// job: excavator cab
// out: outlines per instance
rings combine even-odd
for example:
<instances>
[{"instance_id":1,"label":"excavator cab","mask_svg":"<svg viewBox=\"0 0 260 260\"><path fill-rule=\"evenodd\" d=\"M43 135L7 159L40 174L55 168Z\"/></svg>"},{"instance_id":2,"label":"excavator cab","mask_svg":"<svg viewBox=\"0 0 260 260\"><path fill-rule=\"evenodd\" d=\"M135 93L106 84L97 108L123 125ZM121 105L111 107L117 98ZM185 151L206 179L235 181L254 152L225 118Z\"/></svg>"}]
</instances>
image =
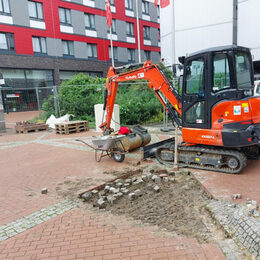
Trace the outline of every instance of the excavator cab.
<instances>
[{"instance_id":1,"label":"excavator cab","mask_svg":"<svg viewBox=\"0 0 260 260\"><path fill-rule=\"evenodd\" d=\"M179 59L183 62L184 68L182 98L182 111L183 115L182 122L182 126L190 128L211 129L212 127L212 111L215 105L224 100L239 100L247 98L253 95L253 68L251 55L249 49L243 47L229 46L210 49L195 53L187 57ZM221 114L220 116L219 120L221 120Z\"/></svg>"}]
</instances>

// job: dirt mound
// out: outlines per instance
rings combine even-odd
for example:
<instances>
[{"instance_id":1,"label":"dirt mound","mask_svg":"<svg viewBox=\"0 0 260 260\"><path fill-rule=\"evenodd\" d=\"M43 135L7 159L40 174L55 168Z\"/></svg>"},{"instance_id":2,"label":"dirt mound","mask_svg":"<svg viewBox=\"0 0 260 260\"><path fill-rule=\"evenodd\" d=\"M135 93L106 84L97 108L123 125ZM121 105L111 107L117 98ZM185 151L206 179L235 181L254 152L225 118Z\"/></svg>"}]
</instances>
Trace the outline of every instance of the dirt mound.
<instances>
[{"instance_id":1,"label":"dirt mound","mask_svg":"<svg viewBox=\"0 0 260 260\"><path fill-rule=\"evenodd\" d=\"M166 183L162 177L156 184L152 178L148 178L139 184L138 181L143 176L134 176L138 179L127 187L128 193L120 196L111 203L107 201L109 197L109 190L104 197L104 190L95 193L88 202L97 207L99 198L105 202L105 209L116 215L125 215L141 222L160 227L161 230L168 231L177 237L182 236L190 238L196 238L200 242L205 242L214 241L216 236L220 235L212 220L208 215L206 207L210 200L197 182L190 176L186 174L180 174L176 177L169 177ZM130 194L134 192L139 189L139 195L130 200ZM115 182L110 184L112 189L118 189L118 184ZM159 192L154 189L155 186L160 187ZM121 181L123 186L125 181Z\"/></svg>"}]
</instances>

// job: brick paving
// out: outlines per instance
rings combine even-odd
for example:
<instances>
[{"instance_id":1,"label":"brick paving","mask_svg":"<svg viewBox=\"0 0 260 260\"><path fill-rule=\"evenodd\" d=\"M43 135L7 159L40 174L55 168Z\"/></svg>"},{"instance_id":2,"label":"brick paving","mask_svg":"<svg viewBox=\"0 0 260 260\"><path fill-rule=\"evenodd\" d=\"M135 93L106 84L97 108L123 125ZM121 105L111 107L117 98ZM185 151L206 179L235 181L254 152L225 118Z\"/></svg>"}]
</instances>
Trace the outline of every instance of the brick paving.
<instances>
[{"instance_id":1,"label":"brick paving","mask_svg":"<svg viewBox=\"0 0 260 260\"><path fill-rule=\"evenodd\" d=\"M193 259L201 260L206 259L211 260L215 259L217 260L226 259L219 248L212 244L200 244L194 239L172 239L160 233L153 229L139 225L121 217L113 216L106 212L95 212L88 209L78 208L72 210L49 221L5 241L0 244L0 260L7 260L25 260L76 259L99 259L103 260L108 259L132 259L136 260L163 259L186 260Z\"/></svg>"},{"instance_id":2,"label":"brick paving","mask_svg":"<svg viewBox=\"0 0 260 260\"><path fill-rule=\"evenodd\" d=\"M123 168L127 168L130 166L122 163L120 165L109 158L104 158L101 163L96 163L94 159L94 154L83 147L75 150L75 146L64 143L64 147L60 147L55 141L46 143L41 141L33 140L32 142L23 144L12 143L2 149L0 144L0 164L3 171L1 171L0 194L0 225L3 225L22 217L30 214L40 209L56 203L57 199L55 189L58 183L63 182L69 177L73 178L92 179L92 185L97 185L113 177L108 174L103 174L103 172L113 169L119 170ZM42 187L47 187L49 190L48 196L40 194ZM131 164L132 159L128 158L125 163Z\"/></svg>"},{"instance_id":3,"label":"brick paving","mask_svg":"<svg viewBox=\"0 0 260 260\"><path fill-rule=\"evenodd\" d=\"M196 177L211 194L217 199L223 199L227 200L232 201L232 194L241 194L242 198L235 201L237 203L245 203L247 198L258 201L260 204L260 192L259 188L260 178L260 159L258 160L250 160L247 165L245 169L239 174L235 175L231 174L220 173L209 171L199 171L193 172Z\"/></svg>"}]
</instances>

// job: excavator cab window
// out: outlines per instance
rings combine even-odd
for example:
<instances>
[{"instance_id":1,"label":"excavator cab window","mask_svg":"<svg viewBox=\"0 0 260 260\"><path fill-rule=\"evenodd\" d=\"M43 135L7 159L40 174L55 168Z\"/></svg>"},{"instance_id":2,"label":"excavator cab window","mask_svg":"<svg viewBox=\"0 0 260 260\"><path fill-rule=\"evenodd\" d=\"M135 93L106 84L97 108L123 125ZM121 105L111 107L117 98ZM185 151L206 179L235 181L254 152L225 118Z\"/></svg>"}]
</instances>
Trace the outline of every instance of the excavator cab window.
<instances>
[{"instance_id":1,"label":"excavator cab window","mask_svg":"<svg viewBox=\"0 0 260 260\"><path fill-rule=\"evenodd\" d=\"M230 74L229 63L228 59L227 54L223 53L216 53L215 55L214 53L213 64L214 75L213 78L213 84L212 91L215 92L221 91L221 90L230 88L231 85L230 80Z\"/></svg>"},{"instance_id":2,"label":"excavator cab window","mask_svg":"<svg viewBox=\"0 0 260 260\"><path fill-rule=\"evenodd\" d=\"M236 52L235 55L235 65L237 80L238 89L244 89L249 87L252 86L251 77L251 69L249 57L248 53L244 52Z\"/></svg>"},{"instance_id":3,"label":"excavator cab window","mask_svg":"<svg viewBox=\"0 0 260 260\"><path fill-rule=\"evenodd\" d=\"M202 59L197 59L199 60L194 60L189 64L188 64L186 72L186 94L196 94L203 95L204 93L204 86L203 82L204 78L204 60Z\"/></svg>"}]
</instances>

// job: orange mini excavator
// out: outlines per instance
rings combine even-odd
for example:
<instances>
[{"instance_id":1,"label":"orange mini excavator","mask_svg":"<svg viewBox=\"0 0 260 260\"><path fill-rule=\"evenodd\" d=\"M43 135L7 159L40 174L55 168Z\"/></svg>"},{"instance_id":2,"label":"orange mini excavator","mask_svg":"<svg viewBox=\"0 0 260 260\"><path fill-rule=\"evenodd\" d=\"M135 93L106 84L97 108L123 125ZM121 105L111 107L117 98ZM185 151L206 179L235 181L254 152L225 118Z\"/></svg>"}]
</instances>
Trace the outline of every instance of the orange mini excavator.
<instances>
[{"instance_id":1,"label":"orange mini excavator","mask_svg":"<svg viewBox=\"0 0 260 260\"><path fill-rule=\"evenodd\" d=\"M119 83L142 79L148 80L150 87L163 105L172 119L182 130L182 137L183 141L178 147L178 161L180 165L186 165L193 168L211 170L228 173L239 173L246 165L248 159L260 158L260 97L253 97L253 65L249 48L234 46L225 46L201 51L188 56L178 58L184 71L181 80L182 90L178 91L166 77L158 65L154 65L147 61L143 64L128 65L116 68L110 67L107 77L105 94L104 113L106 109L106 119L100 126L104 133L111 132L110 124ZM153 149L157 158L161 163L172 164L174 160L174 138L170 138L168 142L153 144ZM129 71L120 73L121 69L129 69Z\"/></svg>"}]
</instances>

